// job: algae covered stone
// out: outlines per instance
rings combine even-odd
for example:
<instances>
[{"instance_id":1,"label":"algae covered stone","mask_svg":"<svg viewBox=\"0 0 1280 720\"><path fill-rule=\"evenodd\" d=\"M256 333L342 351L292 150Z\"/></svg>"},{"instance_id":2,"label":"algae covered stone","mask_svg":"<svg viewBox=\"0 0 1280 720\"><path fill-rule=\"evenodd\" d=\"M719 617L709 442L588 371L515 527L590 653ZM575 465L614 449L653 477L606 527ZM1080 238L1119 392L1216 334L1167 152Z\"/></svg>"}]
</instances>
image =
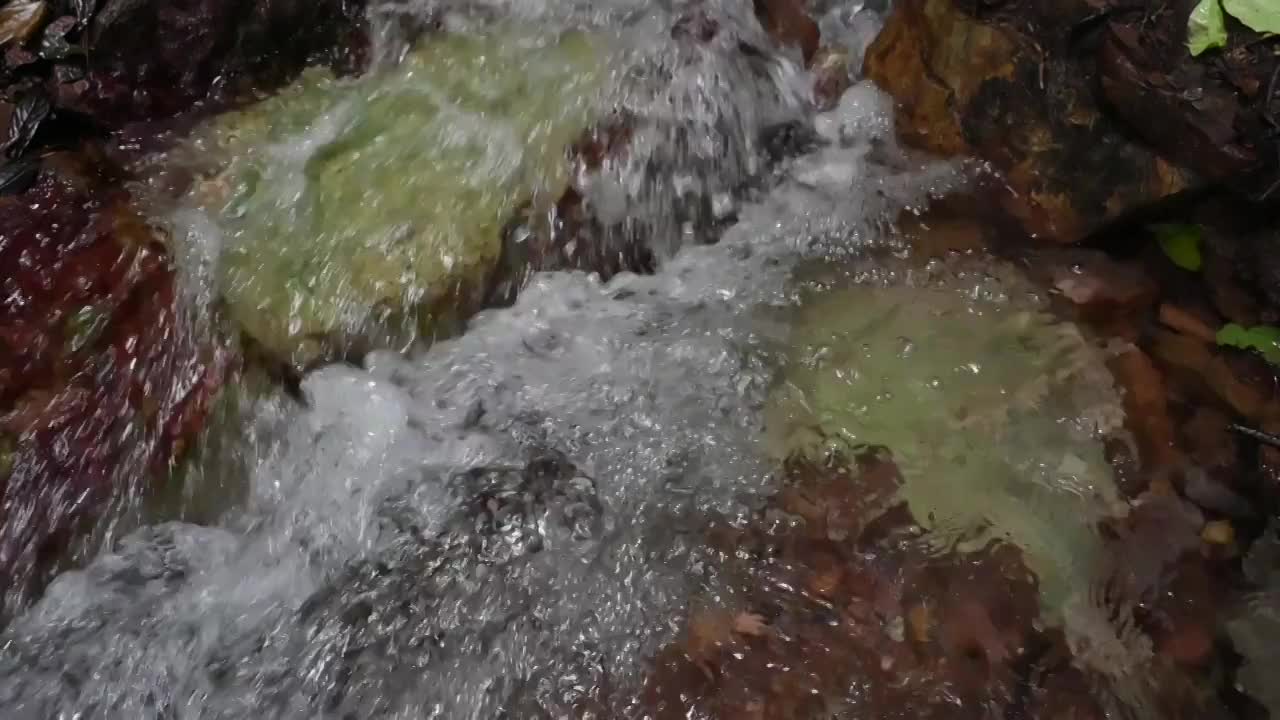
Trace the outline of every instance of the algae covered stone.
<instances>
[{"instance_id":1,"label":"algae covered stone","mask_svg":"<svg viewBox=\"0 0 1280 720\"><path fill-rule=\"evenodd\" d=\"M767 411L773 449L779 455L821 452L827 443L885 446L892 452L904 478L902 497L940 545L980 546L995 539L1020 546L1037 577L1045 608L1053 615L1073 593L1086 590L1102 546L1096 525L1120 503L1098 435L1115 430L1122 420L1119 399L1100 354L1073 325L1052 321L1009 267L1001 278L982 272L943 273L941 281L922 272L815 293L796 313L791 339L794 354Z\"/></svg>"},{"instance_id":2,"label":"algae covered stone","mask_svg":"<svg viewBox=\"0 0 1280 720\"><path fill-rule=\"evenodd\" d=\"M397 65L351 80L337 79L323 69L311 69L285 91L244 110L222 116L200 131L196 140L226 160L222 173L196 193L223 232L219 282L229 316L250 340L271 355L299 365L311 361L328 346L371 337L403 337L407 328L430 334L440 315L475 302L499 258L502 229L522 207L552 202L569 183L567 149L589 123L606 64L595 40L583 34L569 34L549 43L511 32L482 36L447 34L429 38Z\"/></svg>"}]
</instances>

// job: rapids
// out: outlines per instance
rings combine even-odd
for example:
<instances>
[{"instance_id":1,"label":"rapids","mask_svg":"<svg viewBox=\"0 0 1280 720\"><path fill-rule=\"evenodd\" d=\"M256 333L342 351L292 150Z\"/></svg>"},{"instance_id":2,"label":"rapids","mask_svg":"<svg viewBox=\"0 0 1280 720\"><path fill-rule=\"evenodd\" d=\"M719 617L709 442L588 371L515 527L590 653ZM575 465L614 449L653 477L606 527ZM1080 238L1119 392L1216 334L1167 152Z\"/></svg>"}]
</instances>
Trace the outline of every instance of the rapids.
<instances>
[{"instance_id":1,"label":"rapids","mask_svg":"<svg viewBox=\"0 0 1280 720\"><path fill-rule=\"evenodd\" d=\"M811 77L791 52L741 53L739 43L767 46L745 0L701 3L721 29L712 42L692 49L671 38L674 2L391 2L377 7L376 58L392 65L405 56L407 19L440 16L449 32L478 33L497 18L548 32L583 27L613 40L603 103L638 118L630 154L575 183L605 226L643 241L658 259L654 274L622 273L606 281L582 272L536 272L511 306L482 311L452 340L370 352L360 366L338 363L314 369L301 381L302 403L268 394L242 406L243 497L208 511L202 525L160 517L127 533L83 568L66 571L0 635L0 715L13 720L56 718L346 718L643 717L648 661L677 637L690 599L733 595L697 534L709 514L743 528L779 487L775 449L766 441L767 408L796 360L793 323L824 289L799 271L820 262L879 283L911 288L920 272L980 312L1025 288L941 262L920 271L892 229L897 216L970 184L976 170L965 163L919 157L897 147L889 100L868 83L855 83L827 113L811 114ZM193 305L207 301L228 239L202 207L168 209ZM858 57L879 24L878 8L828 1L820 25ZM767 159L759 134L782 120L814 127L813 141L789 158ZM714 199L721 224L715 244L703 244L680 208L689 196ZM1101 431L1084 417L1054 416L1042 421L1075 425L1090 453ZM832 717L873 717L851 688ZM1024 465L1057 468L1070 458L1048 445ZM317 153L312 134L286 139L291 154ZM495 132L462 114L457 133ZM289 212L290 193L283 193L260 212ZM1039 473L1027 483L1067 482L1065 473ZM893 412L934 412L924 402ZM1143 661L1144 644L1121 647ZM860 306L851 300L840 311L856 317Z\"/></svg>"}]
</instances>

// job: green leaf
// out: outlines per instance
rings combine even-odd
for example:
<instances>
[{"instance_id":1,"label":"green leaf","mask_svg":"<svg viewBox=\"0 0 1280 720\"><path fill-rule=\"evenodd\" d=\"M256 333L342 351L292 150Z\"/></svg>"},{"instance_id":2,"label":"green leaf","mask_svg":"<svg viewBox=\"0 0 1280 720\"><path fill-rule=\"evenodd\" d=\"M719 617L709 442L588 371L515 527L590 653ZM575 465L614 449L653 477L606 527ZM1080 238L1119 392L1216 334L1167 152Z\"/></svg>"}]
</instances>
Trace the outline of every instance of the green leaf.
<instances>
[{"instance_id":1,"label":"green leaf","mask_svg":"<svg viewBox=\"0 0 1280 720\"><path fill-rule=\"evenodd\" d=\"M1209 49L1226 46L1227 35L1223 10L1220 0L1201 0L1191 12L1188 22L1188 46L1192 56L1197 56Z\"/></svg>"},{"instance_id":2,"label":"green leaf","mask_svg":"<svg viewBox=\"0 0 1280 720\"><path fill-rule=\"evenodd\" d=\"M1280 365L1280 328L1264 325L1247 328L1234 323L1223 326L1217 333L1216 340L1219 345L1254 350L1260 353L1271 363Z\"/></svg>"},{"instance_id":3,"label":"green leaf","mask_svg":"<svg viewBox=\"0 0 1280 720\"><path fill-rule=\"evenodd\" d=\"M1189 271L1196 272L1201 268L1202 262L1200 249L1201 239L1201 228L1196 225L1174 224L1164 224L1151 227L1163 251L1175 265Z\"/></svg>"},{"instance_id":4,"label":"green leaf","mask_svg":"<svg viewBox=\"0 0 1280 720\"><path fill-rule=\"evenodd\" d=\"M1254 31L1262 33L1273 33L1280 34L1280 3L1276 0L1222 0L1223 7L1226 12Z\"/></svg>"}]
</instances>

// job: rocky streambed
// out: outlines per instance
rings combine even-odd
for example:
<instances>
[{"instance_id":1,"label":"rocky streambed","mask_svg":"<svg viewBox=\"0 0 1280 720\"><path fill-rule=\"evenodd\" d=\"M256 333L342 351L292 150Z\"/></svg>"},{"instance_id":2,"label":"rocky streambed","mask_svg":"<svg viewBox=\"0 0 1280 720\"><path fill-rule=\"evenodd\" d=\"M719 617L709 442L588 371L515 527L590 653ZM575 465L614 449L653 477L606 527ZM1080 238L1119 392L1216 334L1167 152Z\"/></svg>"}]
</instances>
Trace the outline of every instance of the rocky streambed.
<instances>
[{"instance_id":1,"label":"rocky streambed","mask_svg":"<svg viewBox=\"0 0 1280 720\"><path fill-rule=\"evenodd\" d=\"M612 3L255 4L233 18L225 4L11 2L0 10L10 122L0 224L1 574L6 582L0 698L7 717L195 717L1266 717L1275 632L1277 412L1265 130L1271 89L1231 96L1220 86L1266 67L1267 38L1236 32L1221 64L1188 55L1168 77L1116 73L1185 40L1185 7L1138 17L1128 8L1021 7L910 0L884 5L832 2ZM1207 121L1203 112L1157 138L1134 111L1188 82L1239 117L1202 152L1186 151ZM1210 157L1256 158L1218 173Z\"/></svg>"}]
</instances>

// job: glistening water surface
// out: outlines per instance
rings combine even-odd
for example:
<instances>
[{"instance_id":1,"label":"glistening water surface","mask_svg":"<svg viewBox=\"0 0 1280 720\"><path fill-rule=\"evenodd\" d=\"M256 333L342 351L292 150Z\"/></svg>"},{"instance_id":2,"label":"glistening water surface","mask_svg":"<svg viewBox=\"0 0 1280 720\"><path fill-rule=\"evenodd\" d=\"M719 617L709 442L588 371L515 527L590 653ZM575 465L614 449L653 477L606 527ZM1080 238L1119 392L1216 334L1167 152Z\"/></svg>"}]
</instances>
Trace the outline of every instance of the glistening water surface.
<instances>
[{"instance_id":1,"label":"glistening water surface","mask_svg":"<svg viewBox=\"0 0 1280 720\"><path fill-rule=\"evenodd\" d=\"M310 718L681 717L998 718L1170 717L1168 707L1221 708L1155 652L1133 609L1154 593L1178 549L1145 554L1119 590L1099 525L1126 516L1101 449L1104 437L1121 437L1119 397L1105 368L1106 348L1047 313L1044 299L1014 266L980 256L918 261L890 230L897 215L967 186L966 164L914 156L895 144L891 103L869 83L853 84L828 113L809 111L811 78L793 53L771 50L745 1L697 4L717 32L708 40L671 32L688 6L562 2L386 5L377 81L340 85L265 131L195 148L251 169L246 186L207 186L169 212L190 296L199 305L232 285L231 315L288 310L284 324L244 323L259 344L296 360L313 357L321 335L355 336L377 322L380 303L429 298L438 279L395 253L415 232L431 235L450 267L511 214L572 183L604 229L645 243L658 259L655 273L601 279L581 272L536 272L510 307L482 311L454 338L312 369L300 383L305 403L266 399L246 409L246 494L205 525L173 521L140 527L81 569L64 572L0 637L0 704L5 718ZM549 177L547 141L568 116L622 109L634 125L627 154L582 177ZM433 75L390 29L430 12L467 48L464 73L494 62L523 105L471 78ZM569 29L589 37L592 79L572 103L534 102L541 82L561 90L575 81L549 72L542 51ZM860 54L878 16L849 3L829 3L823 35ZM814 127L812 142L789 157L768 159L760 132L785 119ZM449 229L409 227L398 219L451 183L475 189L426 213ZM689 198L707 200L718 242L701 245ZM282 241L317 249L302 265L280 269ZM1196 523L1170 500L1161 528ZM511 51L511 26L532 39L526 55ZM494 36L507 43L500 59L482 50ZM375 215L368 238L351 215Z\"/></svg>"}]
</instances>

